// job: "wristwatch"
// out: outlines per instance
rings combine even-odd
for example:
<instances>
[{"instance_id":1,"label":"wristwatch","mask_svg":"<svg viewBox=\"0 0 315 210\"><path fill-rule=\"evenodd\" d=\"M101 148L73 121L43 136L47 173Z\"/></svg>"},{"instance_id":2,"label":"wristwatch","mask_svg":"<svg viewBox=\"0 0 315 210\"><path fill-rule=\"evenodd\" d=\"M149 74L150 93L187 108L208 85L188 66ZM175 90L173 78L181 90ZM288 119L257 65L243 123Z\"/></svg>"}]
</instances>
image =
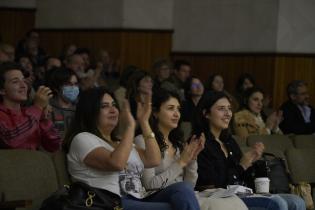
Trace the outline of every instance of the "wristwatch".
<instances>
[{"instance_id":1,"label":"wristwatch","mask_svg":"<svg viewBox=\"0 0 315 210\"><path fill-rule=\"evenodd\" d=\"M150 139L154 139L155 137L155 136L154 132L151 132L151 133L145 136L144 137L145 140Z\"/></svg>"}]
</instances>

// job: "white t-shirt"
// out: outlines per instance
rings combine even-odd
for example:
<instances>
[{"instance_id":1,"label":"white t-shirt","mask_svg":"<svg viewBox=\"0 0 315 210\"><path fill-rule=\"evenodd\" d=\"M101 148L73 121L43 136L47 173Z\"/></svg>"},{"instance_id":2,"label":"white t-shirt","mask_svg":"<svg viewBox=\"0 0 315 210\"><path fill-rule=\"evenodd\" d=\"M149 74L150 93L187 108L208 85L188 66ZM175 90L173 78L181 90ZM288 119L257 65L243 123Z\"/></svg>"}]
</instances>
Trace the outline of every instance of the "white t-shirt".
<instances>
[{"instance_id":1,"label":"white t-shirt","mask_svg":"<svg viewBox=\"0 0 315 210\"><path fill-rule=\"evenodd\" d=\"M119 171L103 171L92 168L86 165L83 161L88 154L93 150L100 147L105 147L108 151L112 151L115 149L102 139L98 137L93 134L87 132L83 132L78 134L74 137L70 147L70 149L67 155L68 170L74 181L80 181L89 184L90 186L108 190L116 194L120 195L119 180Z\"/></svg>"},{"instance_id":2,"label":"white t-shirt","mask_svg":"<svg viewBox=\"0 0 315 210\"><path fill-rule=\"evenodd\" d=\"M144 165L141 159L137 150L136 150L134 146L129 156L129 157L128 161L124 170L120 172L119 178L120 184L121 193L125 195L128 194L140 199L146 197L147 195L146 191L141 182L141 178L143 174L144 169Z\"/></svg>"}]
</instances>

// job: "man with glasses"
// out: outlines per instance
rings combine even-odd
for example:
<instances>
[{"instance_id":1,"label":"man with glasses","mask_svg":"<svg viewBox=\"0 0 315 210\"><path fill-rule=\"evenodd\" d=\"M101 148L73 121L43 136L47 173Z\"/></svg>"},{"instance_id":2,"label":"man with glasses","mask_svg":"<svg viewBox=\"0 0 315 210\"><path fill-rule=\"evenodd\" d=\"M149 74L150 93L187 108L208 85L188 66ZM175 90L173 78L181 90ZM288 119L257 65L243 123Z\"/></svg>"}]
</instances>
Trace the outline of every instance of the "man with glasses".
<instances>
[{"instance_id":1,"label":"man with glasses","mask_svg":"<svg viewBox=\"0 0 315 210\"><path fill-rule=\"evenodd\" d=\"M280 108L283 112L283 119L279 126L285 135L291 133L296 134L315 134L315 111L313 107L309 105L309 97L307 83L302 80L294 80L289 84L287 88L287 92L289 100L284 103Z\"/></svg>"}]
</instances>

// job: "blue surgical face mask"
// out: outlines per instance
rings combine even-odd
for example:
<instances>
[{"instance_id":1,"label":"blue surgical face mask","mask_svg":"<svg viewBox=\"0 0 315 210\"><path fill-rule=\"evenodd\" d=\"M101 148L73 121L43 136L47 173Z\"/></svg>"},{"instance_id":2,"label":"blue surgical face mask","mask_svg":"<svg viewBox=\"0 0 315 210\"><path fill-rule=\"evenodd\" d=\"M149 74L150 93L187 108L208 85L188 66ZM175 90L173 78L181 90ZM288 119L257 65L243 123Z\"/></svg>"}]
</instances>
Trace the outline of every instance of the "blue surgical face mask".
<instances>
[{"instance_id":1,"label":"blue surgical face mask","mask_svg":"<svg viewBox=\"0 0 315 210\"><path fill-rule=\"evenodd\" d=\"M63 97L73 103L76 102L77 99L80 91L79 92L79 87L77 86L63 86L62 91Z\"/></svg>"}]
</instances>

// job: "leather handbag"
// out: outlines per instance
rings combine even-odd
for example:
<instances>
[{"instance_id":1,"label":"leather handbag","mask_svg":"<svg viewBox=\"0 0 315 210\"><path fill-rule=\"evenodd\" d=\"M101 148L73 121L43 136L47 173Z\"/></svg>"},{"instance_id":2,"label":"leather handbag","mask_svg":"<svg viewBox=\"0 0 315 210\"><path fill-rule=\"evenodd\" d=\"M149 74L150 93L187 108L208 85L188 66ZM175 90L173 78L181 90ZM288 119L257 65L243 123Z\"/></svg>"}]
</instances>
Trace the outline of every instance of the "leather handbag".
<instances>
[{"instance_id":1,"label":"leather handbag","mask_svg":"<svg viewBox=\"0 0 315 210\"><path fill-rule=\"evenodd\" d=\"M41 210L100 210L122 210L121 200L120 196L109 191L102 189L92 187L84 183L80 182L75 182L69 186L65 186L55 192L49 197L45 200L44 200L40 209Z\"/></svg>"},{"instance_id":2,"label":"leather handbag","mask_svg":"<svg viewBox=\"0 0 315 210\"><path fill-rule=\"evenodd\" d=\"M270 180L270 193L290 193L289 182L290 184L291 179L289 174L286 169L285 160L270 153L263 153L262 158L254 163L252 167L249 168L245 177L246 182L248 187L254 189L254 180L255 178L264 177L268 177Z\"/></svg>"}]
</instances>

